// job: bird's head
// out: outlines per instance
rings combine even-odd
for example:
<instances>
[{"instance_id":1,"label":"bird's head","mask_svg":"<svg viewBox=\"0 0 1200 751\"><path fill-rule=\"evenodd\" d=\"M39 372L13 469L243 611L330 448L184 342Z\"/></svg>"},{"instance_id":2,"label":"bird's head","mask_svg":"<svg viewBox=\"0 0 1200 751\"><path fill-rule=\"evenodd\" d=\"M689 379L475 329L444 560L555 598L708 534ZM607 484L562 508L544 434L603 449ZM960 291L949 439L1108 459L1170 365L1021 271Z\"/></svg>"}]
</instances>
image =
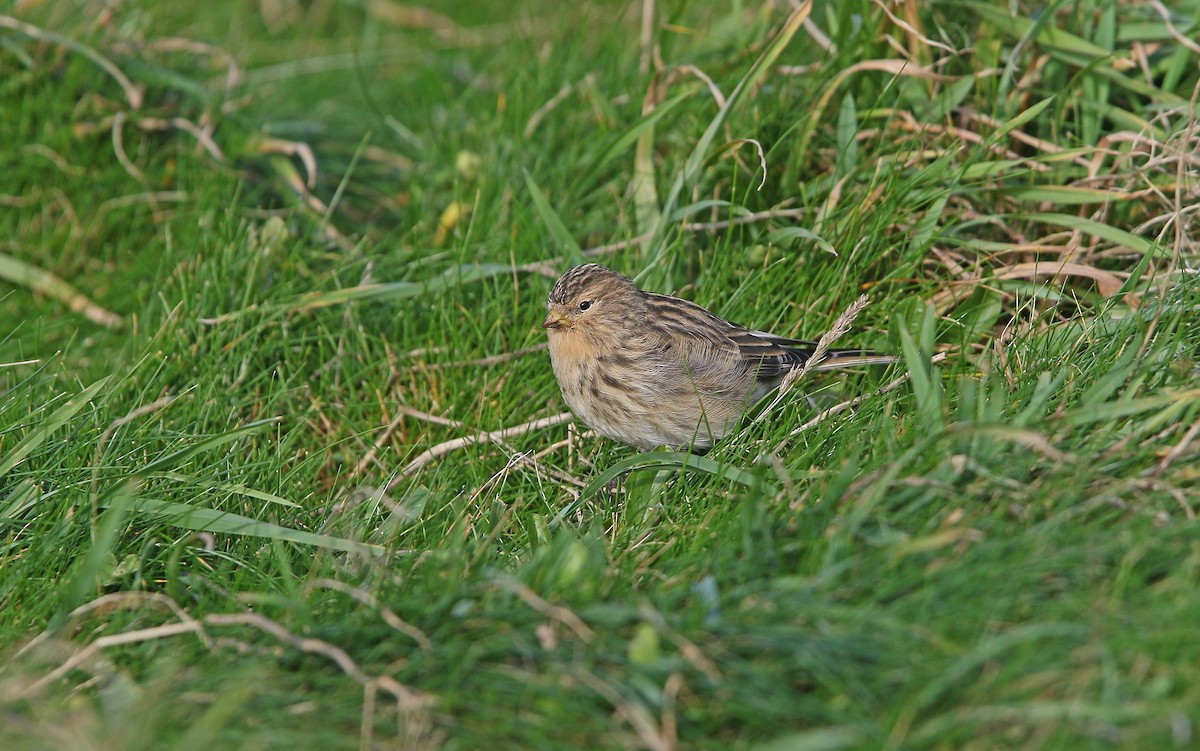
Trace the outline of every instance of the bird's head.
<instances>
[{"instance_id":1,"label":"bird's head","mask_svg":"<svg viewBox=\"0 0 1200 751\"><path fill-rule=\"evenodd\" d=\"M644 305L643 296L631 280L598 264L587 264L570 269L557 281L547 300L547 315L541 326L552 334L557 332L590 330L594 327L622 321L633 315L640 314Z\"/></svg>"}]
</instances>

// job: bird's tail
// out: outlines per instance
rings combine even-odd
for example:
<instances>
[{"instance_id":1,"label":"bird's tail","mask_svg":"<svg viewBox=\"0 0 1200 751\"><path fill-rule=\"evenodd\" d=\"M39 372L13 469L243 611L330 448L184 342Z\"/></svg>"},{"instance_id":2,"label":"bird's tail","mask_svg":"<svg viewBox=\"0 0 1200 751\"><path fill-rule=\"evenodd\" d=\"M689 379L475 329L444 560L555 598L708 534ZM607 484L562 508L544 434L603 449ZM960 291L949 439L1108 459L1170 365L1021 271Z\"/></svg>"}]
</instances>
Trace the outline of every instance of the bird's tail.
<instances>
[{"instance_id":1,"label":"bird's tail","mask_svg":"<svg viewBox=\"0 0 1200 751\"><path fill-rule=\"evenodd\" d=\"M855 349L830 349L823 358L809 366L809 370L820 371L841 369L872 365L881 365L893 363L898 359L896 356L867 350Z\"/></svg>"}]
</instances>

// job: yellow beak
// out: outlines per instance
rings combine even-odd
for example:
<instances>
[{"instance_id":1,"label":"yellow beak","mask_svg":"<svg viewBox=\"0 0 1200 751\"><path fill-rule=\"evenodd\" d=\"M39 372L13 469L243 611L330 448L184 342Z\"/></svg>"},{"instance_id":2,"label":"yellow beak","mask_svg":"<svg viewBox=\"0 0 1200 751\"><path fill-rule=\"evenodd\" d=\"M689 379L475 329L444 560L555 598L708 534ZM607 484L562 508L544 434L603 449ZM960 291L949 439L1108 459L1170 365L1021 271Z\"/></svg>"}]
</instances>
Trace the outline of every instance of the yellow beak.
<instances>
[{"instance_id":1,"label":"yellow beak","mask_svg":"<svg viewBox=\"0 0 1200 751\"><path fill-rule=\"evenodd\" d=\"M568 320L566 316L562 311L556 310L552 310L547 315L542 324L543 329L558 329L568 327Z\"/></svg>"}]
</instances>

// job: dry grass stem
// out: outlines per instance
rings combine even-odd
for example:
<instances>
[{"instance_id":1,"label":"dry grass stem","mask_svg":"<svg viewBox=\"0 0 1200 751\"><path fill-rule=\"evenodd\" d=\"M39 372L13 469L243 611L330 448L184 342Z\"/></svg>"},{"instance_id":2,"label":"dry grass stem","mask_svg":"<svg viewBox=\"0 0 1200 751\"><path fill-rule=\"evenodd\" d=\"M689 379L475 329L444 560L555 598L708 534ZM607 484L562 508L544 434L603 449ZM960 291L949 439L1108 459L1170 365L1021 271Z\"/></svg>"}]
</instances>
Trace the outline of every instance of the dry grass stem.
<instances>
[{"instance_id":1,"label":"dry grass stem","mask_svg":"<svg viewBox=\"0 0 1200 751\"><path fill-rule=\"evenodd\" d=\"M866 394L861 395L828 408L822 411L813 418L791 431L786 439L773 448L773 453L778 454L782 451L790 440L838 414L854 407L870 399L876 398L896 390L910 379L911 374L905 373L882 387ZM948 357L948 352L935 353L930 360L931 365L944 361Z\"/></svg>"},{"instance_id":2,"label":"dry grass stem","mask_svg":"<svg viewBox=\"0 0 1200 751\"><path fill-rule=\"evenodd\" d=\"M431 724L427 714L433 698L408 687L387 675L373 676L361 669L345 650L326 641L296 635L273 620L253 613L211 614L197 620L166 596L149 593L121 593L117 595L107 595L73 612L72 619L93 611L100 612L116 607L127 609L145 604L165 605L179 618L178 622L99 637L74 652L58 666L20 690L19 697L30 699L39 695L52 683L64 677L72 670L83 667L101 652L110 648L188 634L195 635L210 651L222 643L211 638L207 628L242 626L253 627L302 652L324 656L362 686L369 694L381 689L395 698L400 715L415 729L428 732ZM25 645L17 654L26 654L48 640L48 630ZM364 700L364 712L374 712L374 702ZM369 713L363 722L371 720Z\"/></svg>"},{"instance_id":3,"label":"dry grass stem","mask_svg":"<svg viewBox=\"0 0 1200 751\"><path fill-rule=\"evenodd\" d=\"M462 448L480 443L498 442L533 431L541 430L573 420L572 413L566 412L552 416L538 419L500 430L475 434L443 442L423 452L410 462L388 485L387 490L391 489L402 480L410 476L435 459Z\"/></svg>"},{"instance_id":4,"label":"dry grass stem","mask_svg":"<svg viewBox=\"0 0 1200 751\"><path fill-rule=\"evenodd\" d=\"M358 602L376 611L382 620L394 629L410 637L419 644L422 650L428 656L432 656L433 650L432 643L426 634L418 628L404 621L391 610L380 603L377 598L365 589L354 587L344 582L327 578L320 578L311 582L306 589L310 591L315 588L331 589L346 595Z\"/></svg>"},{"instance_id":5,"label":"dry grass stem","mask_svg":"<svg viewBox=\"0 0 1200 751\"><path fill-rule=\"evenodd\" d=\"M654 34L656 23L656 0L642 0L639 41L640 58L639 63L639 71L644 75L650 72L653 57L654 39Z\"/></svg>"},{"instance_id":6,"label":"dry grass stem","mask_svg":"<svg viewBox=\"0 0 1200 751\"><path fill-rule=\"evenodd\" d=\"M477 359L444 363L432 363L412 367L424 370L435 370L451 368L474 367L489 367L506 363L526 355L548 350L548 344L544 342L510 352L499 354ZM557 279L557 274L553 277Z\"/></svg>"},{"instance_id":7,"label":"dry grass stem","mask_svg":"<svg viewBox=\"0 0 1200 751\"><path fill-rule=\"evenodd\" d=\"M1192 424L1180 441L1168 451L1155 469L1153 474L1157 476L1167 471L1173 463L1186 453L1191 444L1200 433L1200 419Z\"/></svg>"},{"instance_id":8,"label":"dry grass stem","mask_svg":"<svg viewBox=\"0 0 1200 751\"><path fill-rule=\"evenodd\" d=\"M963 54L963 52L942 43L936 41L921 33L910 23L896 16L887 6L882 0L873 0L874 4L881 9L886 16L897 26L910 35L917 38L920 42L930 47L942 50L952 55L957 56Z\"/></svg>"},{"instance_id":9,"label":"dry grass stem","mask_svg":"<svg viewBox=\"0 0 1200 751\"><path fill-rule=\"evenodd\" d=\"M756 425L766 418L787 395L795 383L802 379L811 371L817 368L826 357L832 345L849 331L852 324L859 314L869 303L869 298L865 295L861 295L840 315L833 325L819 340L812 354L801 368L789 371L778 387L776 395L768 405L755 419L752 424Z\"/></svg>"},{"instance_id":10,"label":"dry grass stem","mask_svg":"<svg viewBox=\"0 0 1200 751\"><path fill-rule=\"evenodd\" d=\"M0 362L0 369L38 364L43 361L39 359L33 359L29 360L16 361L4 362Z\"/></svg>"},{"instance_id":11,"label":"dry grass stem","mask_svg":"<svg viewBox=\"0 0 1200 751\"><path fill-rule=\"evenodd\" d=\"M564 86L550 99L533 113L526 124L523 134L527 139L532 136L543 119L575 91L581 88L594 86L595 78L595 73L590 73L578 81Z\"/></svg>"},{"instance_id":12,"label":"dry grass stem","mask_svg":"<svg viewBox=\"0 0 1200 751\"><path fill-rule=\"evenodd\" d=\"M351 480L359 476L372 464L376 461L379 451L390 441L393 434L407 414L403 411L398 411L396 415L384 428L374 442L373 446L356 462L347 479Z\"/></svg>"},{"instance_id":13,"label":"dry grass stem","mask_svg":"<svg viewBox=\"0 0 1200 751\"><path fill-rule=\"evenodd\" d=\"M574 674L578 680L593 690L609 703L615 710L635 731L645 747L653 751L673 751L673 745L661 731L644 705L634 703L625 698L619 691L599 677L584 669L581 669Z\"/></svg>"},{"instance_id":14,"label":"dry grass stem","mask_svg":"<svg viewBox=\"0 0 1200 751\"><path fill-rule=\"evenodd\" d=\"M492 583L493 588L509 591L517 596L534 610L564 625L577 635L584 643L592 642L595 633L582 620L577 614L567 608L550 603L541 597L525 584L517 581L505 579L498 579Z\"/></svg>"},{"instance_id":15,"label":"dry grass stem","mask_svg":"<svg viewBox=\"0 0 1200 751\"><path fill-rule=\"evenodd\" d=\"M144 96L142 85L136 85L110 60L93 49L73 39L48 31L6 15L0 15L0 28L6 28L36 40L65 47L87 58L103 70L118 83L124 92L127 101L131 109L136 110L141 108Z\"/></svg>"},{"instance_id":16,"label":"dry grass stem","mask_svg":"<svg viewBox=\"0 0 1200 751\"><path fill-rule=\"evenodd\" d=\"M121 329L125 323L123 318L98 305L70 284L54 274L5 254L0 254L0 279L6 280L14 285L27 287L36 293L42 294L63 304L70 310L99 325L112 329Z\"/></svg>"}]
</instances>

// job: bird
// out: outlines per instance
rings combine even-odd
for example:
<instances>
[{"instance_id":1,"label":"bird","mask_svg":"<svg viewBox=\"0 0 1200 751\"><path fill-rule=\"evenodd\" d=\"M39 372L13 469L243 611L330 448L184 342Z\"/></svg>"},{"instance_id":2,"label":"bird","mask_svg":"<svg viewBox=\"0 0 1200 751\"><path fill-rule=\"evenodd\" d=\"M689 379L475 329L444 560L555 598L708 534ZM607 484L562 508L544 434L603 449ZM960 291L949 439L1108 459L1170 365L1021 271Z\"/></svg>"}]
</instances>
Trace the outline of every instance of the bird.
<instances>
[{"instance_id":1,"label":"bird","mask_svg":"<svg viewBox=\"0 0 1200 751\"><path fill-rule=\"evenodd\" d=\"M631 279L598 263L576 266L560 276L549 295L544 322L552 367L566 404L584 424L611 439L646 451L663 446L702 454L732 430L750 407L777 388L790 371L804 367L815 351L817 344L751 329L727 320L688 300L641 290ZM894 362L895 357L866 350L834 350L812 367L821 370Z\"/></svg>"}]
</instances>

